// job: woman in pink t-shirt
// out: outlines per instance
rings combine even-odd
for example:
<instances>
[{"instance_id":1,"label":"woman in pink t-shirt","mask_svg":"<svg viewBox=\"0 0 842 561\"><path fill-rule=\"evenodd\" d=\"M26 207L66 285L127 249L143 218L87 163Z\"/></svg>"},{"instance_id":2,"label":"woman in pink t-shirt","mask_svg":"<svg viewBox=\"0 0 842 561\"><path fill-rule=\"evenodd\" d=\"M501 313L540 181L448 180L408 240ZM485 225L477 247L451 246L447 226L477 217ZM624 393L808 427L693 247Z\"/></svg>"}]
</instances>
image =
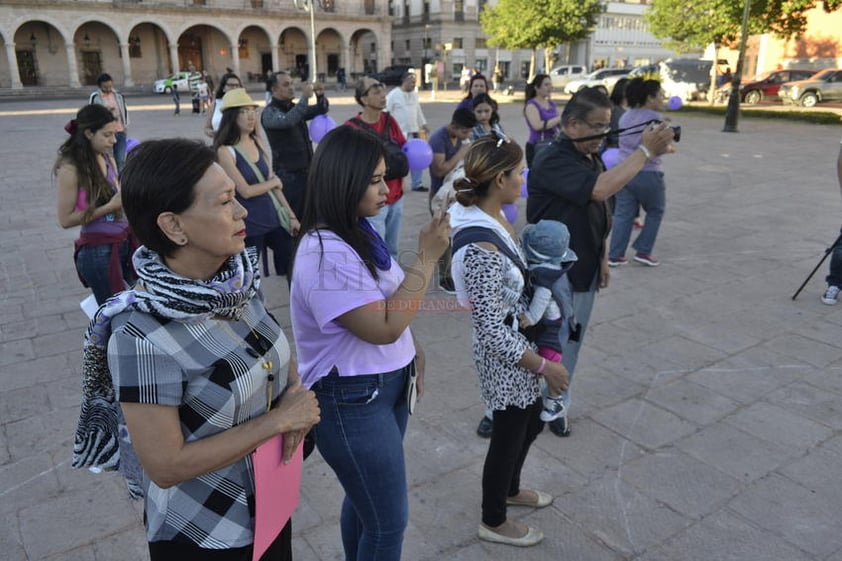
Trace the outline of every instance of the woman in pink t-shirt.
<instances>
[{"instance_id":1,"label":"woman in pink t-shirt","mask_svg":"<svg viewBox=\"0 0 842 561\"><path fill-rule=\"evenodd\" d=\"M346 493L341 512L341 535L347 558L399 561L408 517L408 501L403 445L409 410L407 393L414 379L420 397L425 363L408 326L421 306L437 260L448 246L449 217L441 212L420 232L416 259L408 268L414 274L406 276L367 219L378 214L386 204L388 189L383 179L386 172L382 143L375 136L350 126L340 126L327 134L319 144L312 163L299 243L294 256L290 294L290 311L302 383L317 394L323 420L313 428L319 452L335 472Z\"/></svg>"}]
</instances>

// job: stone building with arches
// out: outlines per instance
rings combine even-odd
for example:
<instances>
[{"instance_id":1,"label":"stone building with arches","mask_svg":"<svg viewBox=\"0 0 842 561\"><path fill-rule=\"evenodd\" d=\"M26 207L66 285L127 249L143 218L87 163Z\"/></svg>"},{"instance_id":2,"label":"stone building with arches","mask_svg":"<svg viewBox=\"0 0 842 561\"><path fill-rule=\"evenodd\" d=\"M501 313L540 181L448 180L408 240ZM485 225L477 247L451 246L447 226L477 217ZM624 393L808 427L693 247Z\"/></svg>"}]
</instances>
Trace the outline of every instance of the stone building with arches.
<instances>
[{"instance_id":1,"label":"stone building with arches","mask_svg":"<svg viewBox=\"0 0 842 561\"><path fill-rule=\"evenodd\" d=\"M268 70L288 70L299 75L308 74L312 41L309 11L297 9L293 0L4 0L0 9L0 88L19 89L30 86L75 88L94 84L99 73L108 72L119 87L144 87L176 71L194 69L218 77L230 67L244 79L258 80ZM391 18L388 14L387 0L316 0L312 23L315 36L317 78L331 82L339 68L345 68L348 77L381 69L391 62Z\"/></svg>"}]
</instances>

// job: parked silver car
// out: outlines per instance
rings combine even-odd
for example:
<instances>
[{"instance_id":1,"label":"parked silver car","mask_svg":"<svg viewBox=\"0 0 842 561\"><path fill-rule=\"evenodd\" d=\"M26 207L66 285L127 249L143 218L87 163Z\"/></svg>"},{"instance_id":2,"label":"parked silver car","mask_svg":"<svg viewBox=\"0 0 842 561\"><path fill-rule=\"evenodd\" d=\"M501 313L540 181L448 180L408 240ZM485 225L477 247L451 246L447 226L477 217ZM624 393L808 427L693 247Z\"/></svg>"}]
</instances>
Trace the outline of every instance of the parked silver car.
<instances>
[{"instance_id":1,"label":"parked silver car","mask_svg":"<svg viewBox=\"0 0 842 561\"><path fill-rule=\"evenodd\" d=\"M553 68L549 73L553 87L558 89L564 92L564 88L569 82L583 78L587 73L587 67L580 65L564 65Z\"/></svg>"},{"instance_id":2,"label":"parked silver car","mask_svg":"<svg viewBox=\"0 0 842 561\"><path fill-rule=\"evenodd\" d=\"M812 107L822 101L842 101L842 69L826 69L819 72L807 79L783 84L779 91L779 95L784 104L799 104L804 107Z\"/></svg>"}]
</instances>

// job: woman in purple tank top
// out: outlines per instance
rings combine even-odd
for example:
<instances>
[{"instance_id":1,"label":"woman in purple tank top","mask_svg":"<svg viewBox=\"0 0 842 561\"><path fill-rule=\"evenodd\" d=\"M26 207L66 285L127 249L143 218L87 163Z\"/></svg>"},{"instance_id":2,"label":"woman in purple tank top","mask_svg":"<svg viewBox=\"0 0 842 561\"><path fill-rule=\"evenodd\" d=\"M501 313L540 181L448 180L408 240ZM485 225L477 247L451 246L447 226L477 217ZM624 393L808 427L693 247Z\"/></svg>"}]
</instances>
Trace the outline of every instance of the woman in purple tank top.
<instances>
[{"instance_id":1,"label":"woman in purple tank top","mask_svg":"<svg viewBox=\"0 0 842 561\"><path fill-rule=\"evenodd\" d=\"M269 151L256 133L258 120L258 105L243 88L229 90L222 98L222 119L214 140L214 144L220 165L234 182L238 201L247 209L245 243L247 247L256 247L259 255L267 255L266 248L272 249L275 272L281 275L286 274L291 251L292 236L296 236L300 227L298 219L283 194L283 183L273 171L268 158ZM264 272L268 275L268 266L264 260ZM280 213L286 214L282 224Z\"/></svg>"},{"instance_id":2,"label":"woman in purple tank top","mask_svg":"<svg viewBox=\"0 0 842 561\"><path fill-rule=\"evenodd\" d=\"M130 257L135 245L127 220L123 217L116 163L112 154L118 127L117 120L105 106L95 104L84 106L64 128L71 135L60 147L54 169L58 192L57 214L59 223L64 229L81 226L80 237L75 243L74 259L79 277L85 287L90 287L98 304L104 303L107 298L121 291L135 279Z\"/></svg>"},{"instance_id":3,"label":"woman in purple tank top","mask_svg":"<svg viewBox=\"0 0 842 561\"><path fill-rule=\"evenodd\" d=\"M552 91L552 81L548 74L538 74L526 85L524 114L530 132L530 136L526 143L526 151L527 165L531 167L536 145L539 141L552 139L558 131L561 120L560 114L556 105L550 98Z\"/></svg>"}]
</instances>

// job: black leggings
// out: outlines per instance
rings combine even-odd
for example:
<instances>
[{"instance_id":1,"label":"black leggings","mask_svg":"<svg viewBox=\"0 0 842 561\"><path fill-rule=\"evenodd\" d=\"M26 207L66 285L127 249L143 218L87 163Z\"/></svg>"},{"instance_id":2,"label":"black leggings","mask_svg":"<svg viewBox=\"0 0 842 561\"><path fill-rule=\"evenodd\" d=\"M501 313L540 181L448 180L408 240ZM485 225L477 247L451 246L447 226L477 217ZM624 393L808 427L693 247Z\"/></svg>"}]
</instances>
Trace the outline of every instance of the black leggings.
<instances>
[{"instance_id":1,"label":"black leggings","mask_svg":"<svg viewBox=\"0 0 842 561\"><path fill-rule=\"evenodd\" d=\"M493 415L493 430L483 470L482 483L482 523L489 527L499 526L506 521L506 499L520 493L520 476L523 465L531 445L543 429L544 423L539 419L543 401L540 396L525 409L510 406L503 410L494 410Z\"/></svg>"},{"instance_id":2,"label":"black leggings","mask_svg":"<svg viewBox=\"0 0 842 561\"><path fill-rule=\"evenodd\" d=\"M191 560L212 561L251 561L254 546L219 550L201 548L196 545L162 541L149 543L150 561L187 561ZM279 535L266 552L261 556L260 561L292 561L291 538L291 519L285 526Z\"/></svg>"}]
</instances>

